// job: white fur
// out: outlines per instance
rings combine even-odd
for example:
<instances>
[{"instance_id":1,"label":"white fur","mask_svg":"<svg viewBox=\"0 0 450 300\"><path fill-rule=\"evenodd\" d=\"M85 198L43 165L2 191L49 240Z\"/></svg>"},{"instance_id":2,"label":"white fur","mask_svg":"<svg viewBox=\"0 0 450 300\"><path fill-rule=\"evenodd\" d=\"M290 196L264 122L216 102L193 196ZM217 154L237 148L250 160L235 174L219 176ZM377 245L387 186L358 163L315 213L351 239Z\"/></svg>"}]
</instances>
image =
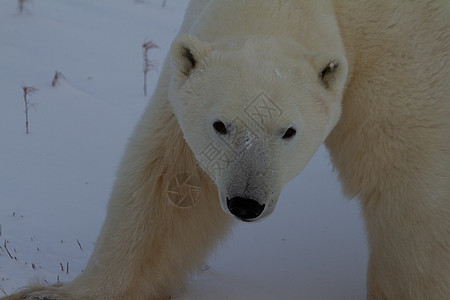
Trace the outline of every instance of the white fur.
<instances>
[{"instance_id":1,"label":"white fur","mask_svg":"<svg viewBox=\"0 0 450 300\"><path fill-rule=\"evenodd\" d=\"M272 213L283 185L299 173L322 142L326 143L347 195L359 198L367 226L370 255L368 278L368 300L429 299L450 300L450 48L450 1L352 1L316 1L198 0L190 3L180 34L174 42L153 98L136 129L123 159L111 197L106 220L87 268L76 280L62 287L26 289L11 299L39 297L78 299L167 299L172 289L181 286L188 272L196 268L214 245L226 232L231 219L227 211L226 199L235 196L249 197L266 206L258 220ZM172 179L180 173L189 173L197 178L202 192L200 199L193 207L181 209L169 203L167 193ZM258 101L272 105L274 115L252 115L251 108ZM213 164L202 161L209 146L223 158ZM217 119L227 124L228 134L219 134L213 127ZM283 139L283 134L290 126L298 132L290 139Z\"/></svg>"}]
</instances>

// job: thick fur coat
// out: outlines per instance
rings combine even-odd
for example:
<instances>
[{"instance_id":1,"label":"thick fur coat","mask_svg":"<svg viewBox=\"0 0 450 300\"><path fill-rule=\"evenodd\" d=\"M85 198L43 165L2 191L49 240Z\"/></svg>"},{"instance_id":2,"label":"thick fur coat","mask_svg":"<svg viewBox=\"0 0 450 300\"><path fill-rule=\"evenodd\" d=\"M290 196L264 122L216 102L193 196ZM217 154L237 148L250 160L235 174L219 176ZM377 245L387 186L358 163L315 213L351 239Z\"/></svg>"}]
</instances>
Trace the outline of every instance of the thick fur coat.
<instances>
[{"instance_id":1,"label":"thick fur coat","mask_svg":"<svg viewBox=\"0 0 450 300\"><path fill-rule=\"evenodd\" d=\"M87 267L74 281L57 287L30 287L8 299L168 299L173 289L182 285L188 273L198 267L217 242L227 232L232 220L225 210L243 219L242 212L230 209L229 195L235 178L247 180L248 192L262 209L261 217L271 214L282 186L300 171L320 144L325 141L347 196L359 198L367 229L370 252L367 298L371 300L428 299L445 300L450 298L450 1L339 1L322 1L192 0L180 32L165 63L155 92L132 136L121 164L109 203L107 217ZM254 133L259 127L250 124L240 140L233 141L224 152L227 156L237 153L231 160L259 173L246 172L232 164L222 173L201 164L201 150L219 135L226 135L228 123L223 118L234 116L245 119L241 111L259 90L264 90L284 114L263 127L264 137ZM175 175L188 173L196 179L202 192L194 206L182 209L168 200L168 189ZM275 69L287 80L277 80ZM287 165L282 157L292 157Z\"/></svg>"}]
</instances>

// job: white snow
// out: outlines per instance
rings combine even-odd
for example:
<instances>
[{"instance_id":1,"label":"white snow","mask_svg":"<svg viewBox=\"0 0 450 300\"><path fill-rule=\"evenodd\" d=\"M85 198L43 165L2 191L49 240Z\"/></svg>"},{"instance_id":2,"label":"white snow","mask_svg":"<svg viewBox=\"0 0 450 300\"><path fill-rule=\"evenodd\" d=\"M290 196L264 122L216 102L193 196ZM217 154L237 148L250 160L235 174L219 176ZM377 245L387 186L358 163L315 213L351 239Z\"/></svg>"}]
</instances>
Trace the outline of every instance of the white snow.
<instances>
[{"instance_id":1,"label":"white snow","mask_svg":"<svg viewBox=\"0 0 450 300\"><path fill-rule=\"evenodd\" d=\"M128 138L148 100L143 94L142 43L147 40L153 40L160 47L149 51L149 58L158 62L160 66L179 27L187 4L187 0L169 0L165 8L161 7L161 0L92 0L60 1L41 0L25 2L25 11L19 15L16 1L0 1L0 286L7 294L37 278L50 282L71 280L82 271L89 257L105 216L105 208L114 178L114 174ZM363 299L365 294L365 280L367 252L363 226L356 201L345 201L324 149L320 148L304 171L284 188L275 213L264 221L253 224L239 224L231 235L206 262L209 266L189 280L186 290L177 292L173 299ZM21 84L38 88L38 93L29 97L36 109L30 111L30 135L25 135L25 121ZM148 73L148 92L153 90L160 70ZM55 69L66 77L55 87L50 87Z\"/></svg>"}]
</instances>

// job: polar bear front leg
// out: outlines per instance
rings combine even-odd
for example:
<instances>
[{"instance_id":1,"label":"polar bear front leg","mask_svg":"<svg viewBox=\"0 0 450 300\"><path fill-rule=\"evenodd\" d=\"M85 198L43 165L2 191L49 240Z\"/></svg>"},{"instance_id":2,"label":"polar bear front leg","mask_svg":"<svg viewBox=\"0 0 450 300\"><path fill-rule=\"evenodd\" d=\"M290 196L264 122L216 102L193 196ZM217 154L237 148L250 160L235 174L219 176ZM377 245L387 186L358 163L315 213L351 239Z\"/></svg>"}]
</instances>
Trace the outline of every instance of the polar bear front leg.
<instances>
[{"instance_id":1,"label":"polar bear front leg","mask_svg":"<svg viewBox=\"0 0 450 300\"><path fill-rule=\"evenodd\" d=\"M435 202L420 198L421 193L416 191L415 195L405 192L402 198L390 199L389 206L386 199L377 199L378 204L372 203L364 208L367 224L370 253L368 272L368 300L388 300L401 299L418 300L422 299L445 300L450 296L450 244L448 238L450 225L448 221L448 213L443 202Z\"/></svg>"},{"instance_id":2,"label":"polar bear front leg","mask_svg":"<svg viewBox=\"0 0 450 300\"><path fill-rule=\"evenodd\" d=\"M433 136L433 131L425 131L421 136L416 129L412 139L406 140L408 129L413 125L397 126L391 130L376 130L383 127L379 124L375 126L358 118L363 108L356 106L355 113L345 111L341 122L327 139L327 144L335 166L338 170L346 196L359 198L367 230L370 256L369 261L367 287L367 300L395 300L400 299L417 300L424 299L443 300L450 299L450 234L450 187L448 179L450 178L448 152L432 150L443 149L448 146L435 147L436 141L446 142L441 137L448 136L448 131L439 132ZM395 138L402 137L408 142L400 142L381 132L395 132ZM410 118L414 121L420 118Z\"/></svg>"},{"instance_id":3,"label":"polar bear front leg","mask_svg":"<svg viewBox=\"0 0 450 300\"><path fill-rule=\"evenodd\" d=\"M209 176L200 168L191 151L186 144L178 124L167 102L156 99L150 106L142 119L129 143L128 148L122 161L108 207L107 216L93 254L84 273L66 287L71 294L91 297L95 299L156 299L169 296L172 290L182 286L187 274L199 267L218 239L224 235L231 220L221 209L216 188Z\"/></svg>"}]
</instances>

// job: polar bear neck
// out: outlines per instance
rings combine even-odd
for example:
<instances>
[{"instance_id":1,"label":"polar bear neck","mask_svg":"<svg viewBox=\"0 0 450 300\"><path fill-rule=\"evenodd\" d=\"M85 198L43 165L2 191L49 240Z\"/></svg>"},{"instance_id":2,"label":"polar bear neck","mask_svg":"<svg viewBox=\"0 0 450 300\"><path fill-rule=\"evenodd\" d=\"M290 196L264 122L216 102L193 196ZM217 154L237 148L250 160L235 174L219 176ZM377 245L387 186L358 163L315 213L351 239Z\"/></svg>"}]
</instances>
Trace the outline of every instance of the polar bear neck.
<instances>
[{"instance_id":1,"label":"polar bear neck","mask_svg":"<svg viewBox=\"0 0 450 300\"><path fill-rule=\"evenodd\" d=\"M232 0L228 1L218 0L211 0L202 11L197 19L188 30L189 33L195 35L201 40L214 43L218 37L230 39L234 37L250 35L267 35L288 37L302 44L308 50L313 52L318 51L331 50L343 52L344 47L340 36L339 29L333 10L333 6L330 0L295 0L273 1L249 0L245 1Z\"/></svg>"}]
</instances>

